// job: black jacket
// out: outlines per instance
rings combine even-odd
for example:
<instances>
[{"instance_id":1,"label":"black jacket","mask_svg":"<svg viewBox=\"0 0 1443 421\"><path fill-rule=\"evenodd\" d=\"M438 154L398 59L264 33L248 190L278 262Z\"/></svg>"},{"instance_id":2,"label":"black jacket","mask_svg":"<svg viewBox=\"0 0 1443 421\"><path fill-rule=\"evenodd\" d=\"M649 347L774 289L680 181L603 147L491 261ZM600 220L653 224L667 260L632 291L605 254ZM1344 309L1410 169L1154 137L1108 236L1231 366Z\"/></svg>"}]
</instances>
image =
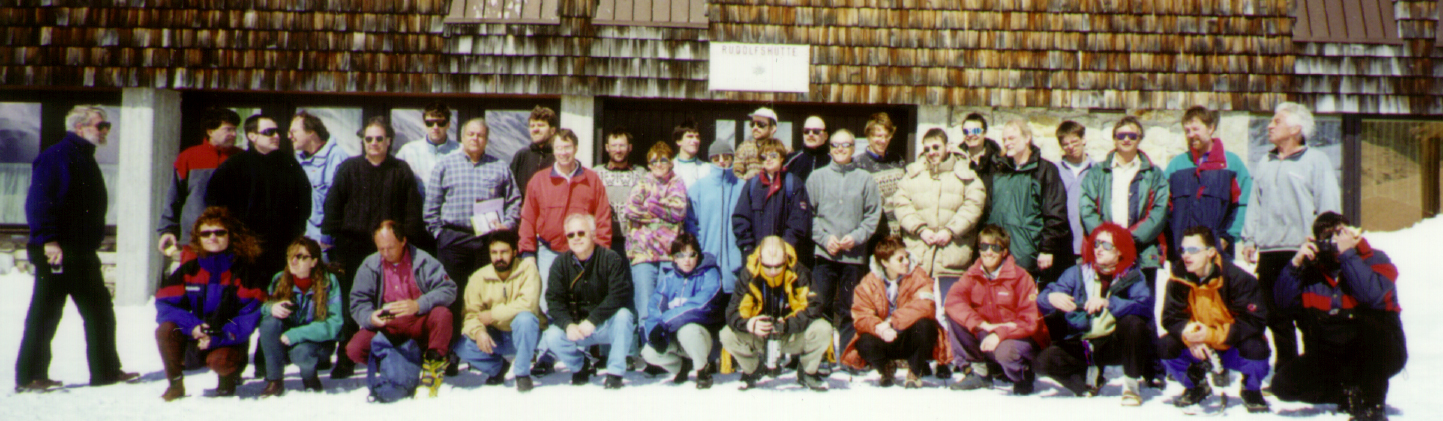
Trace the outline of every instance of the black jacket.
<instances>
[{"instance_id":1,"label":"black jacket","mask_svg":"<svg viewBox=\"0 0 1443 421\"><path fill-rule=\"evenodd\" d=\"M108 195L102 174L94 157L96 146L72 132L67 132L66 137L43 151L33 162L31 182L25 204L26 217L30 227L29 245L41 245L54 240L63 247L92 251L98 249L105 235L105 218L108 206Z\"/></svg>"},{"instance_id":2,"label":"black jacket","mask_svg":"<svg viewBox=\"0 0 1443 421\"><path fill-rule=\"evenodd\" d=\"M1248 338L1262 336L1266 327L1267 309L1262 291L1257 278L1228 261L1219 258L1216 262L1220 263L1206 282L1200 282L1196 276L1182 269L1176 270L1171 279L1167 282L1161 323L1167 334L1181 340L1181 335L1187 323L1192 320L1195 309L1191 308L1190 301L1191 291L1197 286L1219 281L1223 282L1219 289L1219 293L1227 309L1235 320L1223 343L1233 346Z\"/></svg>"},{"instance_id":3,"label":"black jacket","mask_svg":"<svg viewBox=\"0 0 1443 421\"><path fill-rule=\"evenodd\" d=\"M345 160L338 169L324 204L324 217L321 229L327 235L367 238L382 221L391 220L401 223L405 234L420 245L428 244L429 233L425 229L421 214L422 198L414 176L408 164L393 157L388 157L379 165L373 165L362 155Z\"/></svg>"},{"instance_id":4,"label":"black jacket","mask_svg":"<svg viewBox=\"0 0 1443 421\"><path fill-rule=\"evenodd\" d=\"M590 258L584 262L578 262L573 251L568 251L557 256L551 267L545 296L548 306L547 315L552 325L562 327L588 320L595 326L600 326L623 308L631 309L633 305L633 288L629 262L626 258L608 248L597 246Z\"/></svg>"},{"instance_id":5,"label":"black jacket","mask_svg":"<svg viewBox=\"0 0 1443 421\"><path fill-rule=\"evenodd\" d=\"M516 152L511 161L510 168L514 180L516 180L520 188L520 193L523 199L526 191L526 184L540 170L550 167L556 162L549 141L538 143L531 143L526 147Z\"/></svg>"},{"instance_id":6,"label":"black jacket","mask_svg":"<svg viewBox=\"0 0 1443 421\"><path fill-rule=\"evenodd\" d=\"M265 255L283 255L286 247L305 232L305 224L311 213L311 187L307 176L292 155L279 150L263 155L252 148L232 156L218 167L206 187L205 202L207 206L224 206L261 240Z\"/></svg>"}]
</instances>

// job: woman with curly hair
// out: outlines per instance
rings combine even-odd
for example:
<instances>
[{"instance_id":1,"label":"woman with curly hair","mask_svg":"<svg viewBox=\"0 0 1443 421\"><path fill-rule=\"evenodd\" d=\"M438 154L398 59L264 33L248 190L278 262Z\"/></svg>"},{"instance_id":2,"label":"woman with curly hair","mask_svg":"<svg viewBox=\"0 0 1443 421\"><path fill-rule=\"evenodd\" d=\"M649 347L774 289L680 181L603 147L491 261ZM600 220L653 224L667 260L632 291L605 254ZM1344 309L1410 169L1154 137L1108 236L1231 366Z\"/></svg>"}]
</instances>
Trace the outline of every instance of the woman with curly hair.
<instances>
[{"instance_id":1,"label":"woman with curly hair","mask_svg":"<svg viewBox=\"0 0 1443 421\"><path fill-rule=\"evenodd\" d=\"M344 310L336 276L330 273L320 261L321 251L318 243L306 237L300 237L291 243L286 251L288 265L286 270L275 275L270 286L270 297L261 308L259 346L263 349L267 386L261 393L262 397L283 395L285 389L283 383L284 368L288 361L298 366L304 389L318 391L323 388L317 373L317 365L333 352L342 324Z\"/></svg>"},{"instance_id":2,"label":"woman with curly hair","mask_svg":"<svg viewBox=\"0 0 1443 421\"><path fill-rule=\"evenodd\" d=\"M156 294L157 320L156 338L169 384L161 398L170 401L186 396L183 381L183 360L188 346L194 346L200 356L219 377L216 396L233 396L244 366L248 342L260 315L259 309L266 293L247 285L256 285L257 278L266 276L253 266L260 253L258 242L239 221L224 208L210 207L205 210L195 222L190 244L182 250L182 266L165 279Z\"/></svg>"}]
</instances>

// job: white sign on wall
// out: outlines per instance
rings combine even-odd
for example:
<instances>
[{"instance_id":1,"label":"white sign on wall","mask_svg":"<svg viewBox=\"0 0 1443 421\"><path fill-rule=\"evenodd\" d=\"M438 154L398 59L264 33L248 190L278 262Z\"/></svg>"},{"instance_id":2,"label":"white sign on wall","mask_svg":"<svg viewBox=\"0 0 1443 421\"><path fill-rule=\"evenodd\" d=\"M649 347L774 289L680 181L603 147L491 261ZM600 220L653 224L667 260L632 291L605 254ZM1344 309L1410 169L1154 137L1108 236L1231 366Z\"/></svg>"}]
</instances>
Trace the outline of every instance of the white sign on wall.
<instances>
[{"instance_id":1,"label":"white sign on wall","mask_svg":"<svg viewBox=\"0 0 1443 421\"><path fill-rule=\"evenodd\" d=\"M766 92L786 92L807 93L809 89L810 45L729 43L711 42L710 47L709 72L709 89L715 91L720 90Z\"/></svg>"}]
</instances>

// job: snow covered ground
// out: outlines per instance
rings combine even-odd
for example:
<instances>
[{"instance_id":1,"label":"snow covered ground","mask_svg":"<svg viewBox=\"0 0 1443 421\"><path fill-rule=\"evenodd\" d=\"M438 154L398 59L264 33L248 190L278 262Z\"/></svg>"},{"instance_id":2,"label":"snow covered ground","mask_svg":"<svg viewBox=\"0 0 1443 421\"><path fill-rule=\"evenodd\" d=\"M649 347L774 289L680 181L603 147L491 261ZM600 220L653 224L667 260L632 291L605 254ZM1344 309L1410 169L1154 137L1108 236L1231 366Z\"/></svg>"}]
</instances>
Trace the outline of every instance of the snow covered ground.
<instances>
[{"instance_id":1,"label":"snow covered ground","mask_svg":"<svg viewBox=\"0 0 1443 421\"><path fill-rule=\"evenodd\" d=\"M833 391L819 393L798 389L791 374L763 382L762 390L737 391L737 374L721 376L711 390L697 391L691 382L680 385L631 373L623 390L602 390L598 376L590 386L570 387L566 372L543 378L531 394L519 395L508 380L507 387L482 386L480 375L468 374L449 379L437 398L421 397L391 405L367 404L363 375L337 382L322 376L327 393L300 393L294 367L289 367L287 385L290 390L284 397L256 400L264 382L251 379L239 389L240 398L212 398L217 377L205 369L187 374L186 383L190 397L168 404L158 399L166 385L153 335L154 307L116 307L120 355L126 370L142 372L142 382L97 388L88 387L81 319L73 306L68 307L53 344L54 360L49 375L68 384L64 390L45 394L13 394L14 366L33 281L27 274L0 275L0 285L9 293L0 295L0 420L163 419L255 419L262 416L284 419L423 419L439 416L482 418L532 415L539 419L719 419L792 417L838 419L878 419L902 416L911 419L971 419L975 416L1059 420L1175 419L1186 418L1168 402L1181 390L1173 383L1164 391L1144 390L1145 405L1133 409L1119 407L1120 382L1113 381L1098 398L1075 398L1048 380L1039 380L1037 394L1027 397L1007 396L1007 388L958 393L940 387L940 381L929 378L930 389L876 388L874 374L854 379L840 373L828 379ZM1443 229L1443 219L1436 218L1400 232L1365 234L1374 246L1387 252L1400 269L1399 288L1411 358L1405 371L1393 379L1388 411L1396 419L1443 419L1443 405L1428 401L1443 396L1443 357L1435 346L1443 341L1443 308L1427 297L1443 296L1443 283L1436 271ZM1321 420L1346 420L1346 415L1332 413L1330 408L1272 401L1274 414ZM1270 420L1274 415L1247 413L1234 398L1226 416Z\"/></svg>"}]
</instances>

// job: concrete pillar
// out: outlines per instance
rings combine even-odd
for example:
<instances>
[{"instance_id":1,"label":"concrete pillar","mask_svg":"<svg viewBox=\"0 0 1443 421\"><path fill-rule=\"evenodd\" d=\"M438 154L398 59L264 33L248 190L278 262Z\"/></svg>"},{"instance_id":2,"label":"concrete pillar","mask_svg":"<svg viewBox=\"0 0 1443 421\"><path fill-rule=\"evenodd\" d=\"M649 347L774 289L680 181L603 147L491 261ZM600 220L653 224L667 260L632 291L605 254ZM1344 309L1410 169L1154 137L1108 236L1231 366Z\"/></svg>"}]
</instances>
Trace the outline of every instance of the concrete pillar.
<instances>
[{"instance_id":1,"label":"concrete pillar","mask_svg":"<svg viewBox=\"0 0 1443 421\"><path fill-rule=\"evenodd\" d=\"M917 126L908 152L910 157L915 157L921 152L921 147L920 143L923 136L927 131L933 128L941 128L946 130L951 127L950 121L951 111L949 107L945 105L917 105ZM948 137L955 135L949 129Z\"/></svg>"},{"instance_id":2,"label":"concrete pillar","mask_svg":"<svg viewBox=\"0 0 1443 421\"><path fill-rule=\"evenodd\" d=\"M120 305L142 305L155 292L162 265L162 256L156 251L157 240L156 231L167 186L171 182L172 164L178 153L180 138L181 95L177 91L145 88L127 88L122 91L122 105L119 128L119 174L117 206L117 233L116 302Z\"/></svg>"},{"instance_id":3,"label":"concrete pillar","mask_svg":"<svg viewBox=\"0 0 1443 421\"><path fill-rule=\"evenodd\" d=\"M574 95L564 95L561 102L560 123L562 128L570 129L575 132L578 138L578 148L576 154L577 159L584 165L589 168L593 167L593 160L596 149L594 143L596 138L595 115L595 100L594 96Z\"/></svg>"}]
</instances>

